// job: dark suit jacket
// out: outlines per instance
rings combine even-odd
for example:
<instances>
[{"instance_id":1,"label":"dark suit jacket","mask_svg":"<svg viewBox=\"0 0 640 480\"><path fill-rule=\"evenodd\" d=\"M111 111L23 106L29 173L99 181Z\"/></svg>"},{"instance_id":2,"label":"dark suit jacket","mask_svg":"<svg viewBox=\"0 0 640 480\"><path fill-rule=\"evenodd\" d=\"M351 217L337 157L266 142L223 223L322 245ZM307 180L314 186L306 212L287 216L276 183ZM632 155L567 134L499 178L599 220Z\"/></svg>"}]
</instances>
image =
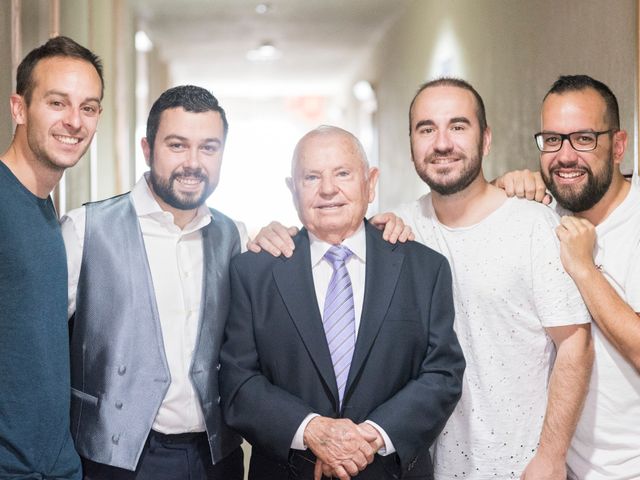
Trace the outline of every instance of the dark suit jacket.
<instances>
[{"instance_id":1,"label":"dark suit jacket","mask_svg":"<svg viewBox=\"0 0 640 480\"><path fill-rule=\"evenodd\" d=\"M454 313L450 269L445 257L416 242L392 245L382 240L380 232L366 223L367 250L365 290L361 320L342 406L339 410L337 386L314 289L308 235L304 228L294 239L296 247L291 259L247 252L231 262L232 301L221 354L220 384L224 415L228 425L243 435L253 445L250 475L253 479L311 478L313 456L310 452L290 451L291 442L303 419L311 412L330 417L346 417L357 423L370 419L385 429L396 449L396 454L377 458L356 478L432 478L432 467L428 449L445 424L461 393L461 382L465 363L453 326Z\"/></svg>"}]
</instances>

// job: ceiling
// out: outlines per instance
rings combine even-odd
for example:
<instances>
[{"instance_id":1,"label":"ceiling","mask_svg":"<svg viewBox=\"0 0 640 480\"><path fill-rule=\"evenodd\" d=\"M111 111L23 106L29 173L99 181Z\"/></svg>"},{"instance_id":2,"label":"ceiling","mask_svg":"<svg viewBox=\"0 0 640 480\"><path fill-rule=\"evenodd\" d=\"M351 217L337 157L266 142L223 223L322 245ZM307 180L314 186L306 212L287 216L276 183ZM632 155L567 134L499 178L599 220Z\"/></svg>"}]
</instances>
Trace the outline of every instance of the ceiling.
<instances>
[{"instance_id":1,"label":"ceiling","mask_svg":"<svg viewBox=\"0 0 640 480\"><path fill-rule=\"evenodd\" d=\"M225 95L329 95L338 92L351 78L378 40L408 5L409 0L270 0L263 2L256 0L130 0L137 18L138 26L147 33L161 57L169 64L173 82L177 84L192 83L204 86ZM282 53L281 58L268 62L251 62L246 57L247 51L257 48L262 42L270 42ZM255 11L259 4L267 5L267 12L261 15Z\"/></svg>"}]
</instances>

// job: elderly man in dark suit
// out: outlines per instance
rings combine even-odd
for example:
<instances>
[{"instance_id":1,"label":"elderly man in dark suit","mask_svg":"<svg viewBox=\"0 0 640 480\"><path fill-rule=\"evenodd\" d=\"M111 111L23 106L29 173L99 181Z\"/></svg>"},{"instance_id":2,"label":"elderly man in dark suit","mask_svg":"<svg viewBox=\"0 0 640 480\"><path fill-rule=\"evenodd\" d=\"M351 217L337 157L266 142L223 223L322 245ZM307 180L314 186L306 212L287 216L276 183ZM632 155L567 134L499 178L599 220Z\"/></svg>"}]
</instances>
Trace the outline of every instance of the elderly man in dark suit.
<instances>
[{"instance_id":1,"label":"elderly man in dark suit","mask_svg":"<svg viewBox=\"0 0 640 480\"><path fill-rule=\"evenodd\" d=\"M428 449L444 425L460 395L464 361L453 327L454 316L450 268L443 256L415 242L391 246L363 219L368 205L373 199L379 170L368 167L362 147L354 136L340 128L323 126L302 137L294 152L289 187L304 228L295 238L296 250L291 258L249 253L236 257L231 266L232 301L221 356L220 386L225 420L253 445L249 479L320 478L321 474L347 479L358 474L358 479L412 478L431 479L433 471Z\"/></svg>"}]
</instances>

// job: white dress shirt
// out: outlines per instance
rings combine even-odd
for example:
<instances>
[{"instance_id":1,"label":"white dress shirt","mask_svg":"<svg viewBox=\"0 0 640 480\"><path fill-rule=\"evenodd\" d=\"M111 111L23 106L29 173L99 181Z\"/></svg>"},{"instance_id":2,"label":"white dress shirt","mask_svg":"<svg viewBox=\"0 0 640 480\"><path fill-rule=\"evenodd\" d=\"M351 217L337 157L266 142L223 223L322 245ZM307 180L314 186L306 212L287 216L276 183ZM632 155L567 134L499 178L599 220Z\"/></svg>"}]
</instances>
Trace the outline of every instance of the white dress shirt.
<instances>
[{"instance_id":1,"label":"white dress shirt","mask_svg":"<svg viewBox=\"0 0 640 480\"><path fill-rule=\"evenodd\" d=\"M161 209L154 197L146 181L147 174L136 183L130 194L141 229L153 283L163 338L165 353L170 372L171 382L152 426L154 430L167 434L205 431L205 424L199 400L189 377L189 371L195 347L200 318L203 275L203 246L201 229L215 219L205 204L199 207L194 219L182 229L175 225L173 215ZM70 317L76 310L76 293L83 253L86 211L83 207L68 213L62 220L62 233L67 251L69 296L68 307ZM247 239L243 224L237 224L243 249Z\"/></svg>"},{"instance_id":2,"label":"white dress shirt","mask_svg":"<svg viewBox=\"0 0 640 480\"><path fill-rule=\"evenodd\" d=\"M350 237L343 241L342 245L348 247L353 254L344 262L350 277L353 293L356 339L360 325L363 305L366 273L366 236L363 222L356 232ZM319 310L324 316L324 305L329 284L334 271L330 262L324 258L325 253L333 245L321 240L310 232L309 233L311 264L315 292ZM304 431L309 422L319 414L312 413L305 417L294 436L291 449L306 450L303 439ZM366 422L372 425L380 432L385 442L385 447L378 452L381 455L387 455L395 452L392 442L384 430L374 422L367 420Z\"/></svg>"}]
</instances>

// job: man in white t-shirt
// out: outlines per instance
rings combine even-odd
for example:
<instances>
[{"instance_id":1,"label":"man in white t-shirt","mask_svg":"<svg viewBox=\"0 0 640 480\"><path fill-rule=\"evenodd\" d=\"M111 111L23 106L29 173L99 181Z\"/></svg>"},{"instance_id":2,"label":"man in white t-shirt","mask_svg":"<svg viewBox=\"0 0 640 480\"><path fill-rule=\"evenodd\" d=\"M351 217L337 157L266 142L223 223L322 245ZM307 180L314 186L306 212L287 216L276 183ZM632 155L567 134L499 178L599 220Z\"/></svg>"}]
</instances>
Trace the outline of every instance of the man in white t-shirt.
<instances>
[{"instance_id":1,"label":"man in white t-shirt","mask_svg":"<svg viewBox=\"0 0 640 480\"><path fill-rule=\"evenodd\" d=\"M537 478L566 479L565 457L586 392L592 357L588 315L576 287L560 265L558 245L552 229L559 222L553 213L541 205L506 197L505 193L489 184L482 173L482 158L490 150L491 132L486 122L482 99L468 83L454 79L441 79L422 85L410 106L410 127L412 158L418 174L431 188L432 192L396 211L414 230L417 239L446 255L452 265L456 306L456 330L468 363L462 398L435 446L434 457L436 479Z\"/></svg>"},{"instance_id":2,"label":"man in white t-shirt","mask_svg":"<svg viewBox=\"0 0 640 480\"><path fill-rule=\"evenodd\" d=\"M556 209L564 216L557 233L561 243L561 256L564 267L576 283L594 320L595 363L583 413L580 419L568 456L569 478L584 480L640 479L640 318L640 191L621 175L620 169L627 143L627 133L620 129L617 99L606 85L585 75L559 77L545 97L542 109L542 131L535 136L541 154L540 159L542 178L557 201ZM522 172L513 172L499 180L509 194L515 193L514 183L525 192ZM528 194L535 197L532 187Z\"/></svg>"},{"instance_id":3,"label":"man in white t-shirt","mask_svg":"<svg viewBox=\"0 0 640 480\"><path fill-rule=\"evenodd\" d=\"M469 83L454 79L441 79L423 85L410 106L412 156L417 172L432 189L431 193L395 211L414 229L417 240L445 255L452 266L456 314L455 327L467 361L462 398L437 441L434 451L435 478L444 480L455 479L566 479L565 458L586 393L593 355L588 314L575 285L562 267L554 231L559 219L552 211L536 203L507 198L505 192L489 184L482 173L481 160L490 150L491 132L487 125L482 99ZM286 254L290 246L286 231L273 225L254 240L270 252L274 247Z\"/></svg>"}]
</instances>

